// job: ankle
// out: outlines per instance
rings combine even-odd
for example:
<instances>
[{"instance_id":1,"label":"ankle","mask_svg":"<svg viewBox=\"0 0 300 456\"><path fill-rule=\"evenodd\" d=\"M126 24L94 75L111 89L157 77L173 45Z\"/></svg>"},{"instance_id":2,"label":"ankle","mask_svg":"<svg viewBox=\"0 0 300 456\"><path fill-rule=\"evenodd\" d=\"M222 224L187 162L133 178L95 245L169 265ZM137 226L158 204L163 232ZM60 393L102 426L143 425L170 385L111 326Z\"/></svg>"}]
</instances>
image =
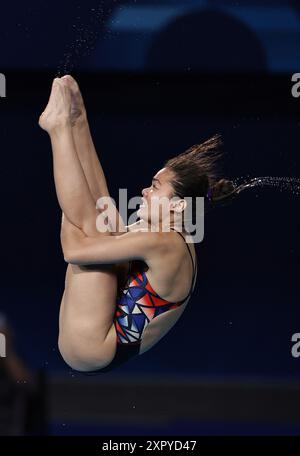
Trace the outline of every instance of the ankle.
<instances>
[{"instance_id":1,"label":"ankle","mask_svg":"<svg viewBox=\"0 0 300 456\"><path fill-rule=\"evenodd\" d=\"M85 112L83 113L81 113L79 117L76 120L73 125L73 131L81 134L82 132L83 131L88 129L89 128L87 116Z\"/></svg>"}]
</instances>

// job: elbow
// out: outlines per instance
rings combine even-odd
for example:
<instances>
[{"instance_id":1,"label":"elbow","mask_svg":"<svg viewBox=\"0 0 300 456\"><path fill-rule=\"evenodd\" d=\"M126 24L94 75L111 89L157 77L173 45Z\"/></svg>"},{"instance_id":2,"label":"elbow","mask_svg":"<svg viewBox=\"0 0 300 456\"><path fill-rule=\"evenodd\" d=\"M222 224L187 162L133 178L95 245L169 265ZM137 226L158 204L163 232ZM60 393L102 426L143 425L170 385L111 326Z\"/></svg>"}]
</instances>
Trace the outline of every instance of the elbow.
<instances>
[{"instance_id":1,"label":"elbow","mask_svg":"<svg viewBox=\"0 0 300 456\"><path fill-rule=\"evenodd\" d=\"M71 257L70 259L69 255L64 255L64 261L67 263L71 264Z\"/></svg>"},{"instance_id":2,"label":"elbow","mask_svg":"<svg viewBox=\"0 0 300 456\"><path fill-rule=\"evenodd\" d=\"M67 263L74 265L83 266L92 264L92 262L88 261L85 257L85 256L79 254L79 252L75 251L66 251L68 252L64 252L64 261Z\"/></svg>"},{"instance_id":3,"label":"elbow","mask_svg":"<svg viewBox=\"0 0 300 456\"><path fill-rule=\"evenodd\" d=\"M61 244L62 250L62 251L64 259L65 262L67 263L71 262L69 261L70 259L70 253L68 249L63 245L63 243Z\"/></svg>"},{"instance_id":4,"label":"elbow","mask_svg":"<svg viewBox=\"0 0 300 456\"><path fill-rule=\"evenodd\" d=\"M66 250L64 250L64 260L66 263L73 264L78 264L78 261L77 263L76 258L73 252Z\"/></svg>"},{"instance_id":5,"label":"elbow","mask_svg":"<svg viewBox=\"0 0 300 456\"><path fill-rule=\"evenodd\" d=\"M71 258L71 254L70 250L67 246L66 243L61 240L61 246L64 260L66 263L70 263Z\"/></svg>"}]
</instances>

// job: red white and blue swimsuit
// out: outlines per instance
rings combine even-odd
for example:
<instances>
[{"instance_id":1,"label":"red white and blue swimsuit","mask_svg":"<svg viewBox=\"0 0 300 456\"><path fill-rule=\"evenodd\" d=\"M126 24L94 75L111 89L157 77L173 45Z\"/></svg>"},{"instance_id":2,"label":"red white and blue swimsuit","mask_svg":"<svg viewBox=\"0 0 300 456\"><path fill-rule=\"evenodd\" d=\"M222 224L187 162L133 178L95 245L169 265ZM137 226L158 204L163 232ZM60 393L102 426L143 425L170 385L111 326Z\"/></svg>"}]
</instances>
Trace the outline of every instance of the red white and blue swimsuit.
<instances>
[{"instance_id":1,"label":"red white and blue swimsuit","mask_svg":"<svg viewBox=\"0 0 300 456\"><path fill-rule=\"evenodd\" d=\"M126 285L118 296L114 318L114 323L117 335L117 347L115 355L111 363L107 366L90 373L106 372L111 370L127 361L131 358L138 355L142 339L143 332L152 319L167 311L178 307L187 301L194 289L197 267L197 262L195 266L189 245L187 245L193 264L193 278L191 287L187 296L182 300L175 303L170 302L160 297L153 289L147 278L144 270L140 270L134 271L132 266L134 262L130 261L130 268ZM177 231L182 237L185 241L184 235Z\"/></svg>"}]
</instances>

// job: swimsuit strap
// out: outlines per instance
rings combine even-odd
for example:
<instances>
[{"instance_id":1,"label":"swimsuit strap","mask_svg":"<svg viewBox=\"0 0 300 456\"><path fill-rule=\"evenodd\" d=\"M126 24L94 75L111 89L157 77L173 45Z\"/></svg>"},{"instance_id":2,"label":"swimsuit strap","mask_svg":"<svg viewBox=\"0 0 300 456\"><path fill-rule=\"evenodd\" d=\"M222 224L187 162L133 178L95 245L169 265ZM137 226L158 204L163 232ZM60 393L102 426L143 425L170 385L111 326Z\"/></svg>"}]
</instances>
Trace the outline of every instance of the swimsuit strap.
<instances>
[{"instance_id":1,"label":"swimsuit strap","mask_svg":"<svg viewBox=\"0 0 300 456\"><path fill-rule=\"evenodd\" d=\"M170 229L176 232L182 237L186 244L190 255L193 267L193 275L192 282L190 290L188 294L183 300L177 302L180 303L181 303L185 301L192 293L194 289L196 280L197 272L197 262L196 260L194 265L194 263L192 254L189 246L185 239L185 238L182 233L170 227ZM128 275L130 275L132 270L132 265L133 261L132 259L129 263L129 268Z\"/></svg>"},{"instance_id":2,"label":"swimsuit strap","mask_svg":"<svg viewBox=\"0 0 300 456\"><path fill-rule=\"evenodd\" d=\"M191 257L192 262L193 266L193 275L192 282L190 290L188 294L183 300L179 301L180 302L184 302L190 295L193 291L194 290L197 268L197 262L196 260L194 265L194 263L192 254L189 246L185 239L185 238L182 233L178 231L171 227L170 228L170 229L178 233L184 240L186 244Z\"/></svg>"}]
</instances>

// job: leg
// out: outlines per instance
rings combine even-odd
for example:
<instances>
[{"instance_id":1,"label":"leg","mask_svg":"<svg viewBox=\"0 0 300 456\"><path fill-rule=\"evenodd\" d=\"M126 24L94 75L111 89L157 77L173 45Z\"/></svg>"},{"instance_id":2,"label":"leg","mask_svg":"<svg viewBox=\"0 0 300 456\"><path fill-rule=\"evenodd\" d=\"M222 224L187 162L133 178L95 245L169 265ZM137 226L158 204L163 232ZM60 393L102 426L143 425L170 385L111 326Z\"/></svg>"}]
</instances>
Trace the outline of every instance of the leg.
<instances>
[{"instance_id":1,"label":"leg","mask_svg":"<svg viewBox=\"0 0 300 456\"><path fill-rule=\"evenodd\" d=\"M68 264L66 273L65 288L61 303L59 321L59 333L58 346L61 354L66 363L72 368L79 371L92 371L107 366L114 357L117 345L117 339L113 319L115 311L115 289L117 279L112 267L106 271L87 270L79 266Z\"/></svg>"},{"instance_id":2,"label":"leg","mask_svg":"<svg viewBox=\"0 0 300 456\"><path fill-rule=\"evenodd\" d=\"M100 234L96 228L96 218L98 214L85 176L76 152L71 126L66 125L50 134L53 156L54 177L57 196L61 208L70 222L84 231L87 236L94 236Z\"/></svg>"},{"instance_id":3,"label":"leg","mask_svg":"<svg viewBox=\"0 0 300 456\"><path fill-rule=\"evenodd\" d=\"M105 176L100 162L95 149L90 130L87 118L82 118L81 120L76 122L72 129L76 150L87 180L89 185L92 196L95 203L102 196L110 196Z\"/></svg>"},{"instance_id":4,"label":"leg","mask_svg":"<svg viewBox=\"0 0 300 456\"><path fill-rule=\"evenodd\" d=\"M68 265L67 269L64 294L61 304L58 347L63 358L73 369L90 371L104 367L109 364L114 356L117 345L116 333L113 322L116 306L117 283L118 279L115 265L102 265L82 266ZM62 223L63 236L68 237L69 227L74 231L74 226L65 217Z\"/></svg>"},{"instance_id":5,"label":"leg","mask_svg":"<svg viewBox=\"0 0 300 456\"><path fill-rule=\"evenodd\" d=\"M105 196L110 197L105 176L93 142L88 122L87 115L82 96L78 85L74 78L69 75L65 75L62 79L69 88L71 92L72 100L72 107L71 111L72 123L72 130L76 151L87 181L91 194L95 203L95 205L100 197ZM113 234L121 234L126 232L125 225L116 207L113 204L111 211L108 215L109 220L116 220L116 228Z\"/></svg>"},{"instance_id":6,"label":"leg","mask_svg":"<svg viewBox=\"0 0 300 456\"><path fill-rule=\"evenodd\" d=\"M114 332L113 318L115 311L117 287L117 279L114 265L99 265L93 268L68 265L64 294L61 306L60 324L58 346L64 360L74 369L82 371L86 370L90 371L107 365L113 357L116 349L116 336ZM100 238L103 234L96 231L95 217L91 216L88 220L77 218L79 224L83 220L83 229L90 235L96 235ZM68 211L69 196L63 193L65 180L62 174L56 181L58 195L61 195L61 200ZM57 153L55 163L61 174L65 164L66 169L71 170L67 165L67 153L62 161L59 147L53 151ZM79 180L80 175L79 171L75 180ZM91 202L91 210L95 208ZM67 219L66 223L72 223ZM59 166L63 160L63 165Z\"/></svg>"},{"instance_id":7,"label":"leg","mask_svg":"<svg viewBox=\"0 0 300 456\"><path fill-rule=\"evenodd\" d=\"M67 274L60 319L59 348L63 357L70 366L78 370L93 370L107 364L113 356L116 343L116 336L113 331L113 319L115 308L117 285L117 279L113 265L102 265L97 269L91 271L84 267L77 267L71 264L68 268L68 273L72 269L73 274ZM95 235L100 236L105 235L97 231L96 224L95 206L74 146L74 142L70 125L66 124L52 130L50 135L53 152L54 177L58 199L61 207L69 221L80 228L89 236ZM47 126L47 119L53 117L53 111L61 100L52 92L42 122L43 127Z\"/></svg>"},{"instance_id":8,"label":"leg","mask_svg":"<svg viewBox=\"0 0 300 456\"><path fill-rule=\"evenodd\" d=\"M100 265L98 270L92 270L74 265L68 265L66 274L65 289L60 308L60 324L58 345L62 356L68 365L77 370L94 370L107 366L114 357L117 346L116 332L113 322L115 310L115 303L118 274L122 274L127 265L115 265L115 271L103 271ZM73 134L77 150L81 151L80 157L88 184L90 189L98 187L97 200L101 191L105 191L102 186L101 176L96 177L93 173L94 168L92 159L93 155L88 149L84 148L79 135L79 127L75 131L73 126Z\"/></svg>"}]
</instances>

